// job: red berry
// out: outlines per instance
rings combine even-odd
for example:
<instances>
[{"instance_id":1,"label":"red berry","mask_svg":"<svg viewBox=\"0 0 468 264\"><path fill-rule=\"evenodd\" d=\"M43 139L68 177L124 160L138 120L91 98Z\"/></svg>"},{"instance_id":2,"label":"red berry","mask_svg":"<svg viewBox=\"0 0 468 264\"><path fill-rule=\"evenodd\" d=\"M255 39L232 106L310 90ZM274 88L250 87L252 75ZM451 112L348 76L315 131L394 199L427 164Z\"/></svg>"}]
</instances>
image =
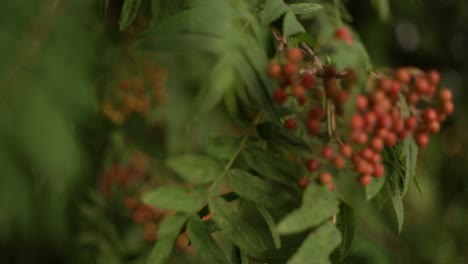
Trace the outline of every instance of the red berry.
<instances>
[{"instance_id":1,"label":"red berry","mask_svg":"<svg viewBox=\"0 0 468 264\"><path fill-rule=\"evenodd\" d=\"M385 171L385 167L381 164L376 164L375 166L374 164L373 176L376 178L378 178L384 175Z\"/></svg>"},{"instance_id":2,"label":"red berry","mask_svg":"<svg viewBox=\"0 0 468 264\"><path fill-rule=\"evenodd\" d=\"M283 71L286 77L291 77L295 75L298 70L298 66L294 63L293 62L289 62L284 65L283 66Z\"/></svg>"},{"instance_id":3,"label":"red berry","mask_svg":"<svg viewBox=\"0 0 468 264\"><path fill-rule=\"evenodd\" d=\"M381 152L383 150L384 146L384 142L382 138L378 137L375 137L371 139L370 144L371 148L377 152Z\"/></svg>"},{"instance_id":4,"label":"red berry","mask_svg":"<svg viewBox=\"0 0 468 264\"><path fill-rule=\"evenodd\" d=\"M290 62L294 62L295 63L301 60L302 58L302 53L300 49L298 48L292 48L287 51L287 57Z\"/></svg>"},{"instance_id":5,"label":"red berry","mask_svg":"<svg viewBox=\"0 0 468 264\"><path fill-rule=\"evenodd\" d=\"M389 92L389 95L393 96L397 96L400 92L401 88L401 83L397 81L392 81Z\"/></svg>"},{"instance_id":6,"label":"red berry","mask_svg":"<svg viewBox=\"0 0 468 264\"><path fill-rule=\"evenodd\" d=\"M348 28L347 28L343 26L339 28L335 31L335 37L342 40L343 41L347 44L350 45L353 43L353 39L351 34Z\"/></svg>"},{"instance_id":7,"label":"red berry","mask_svg":"<svg viewBox=\"0 0 468 264\"><path fill-rule=\"evenodd\" d=\"M408 116L405 120L405 128L411 131L413 131L417 128L418 124L418 122L415 116Z\"/></svg>"},{"instance_id":8,"label":"red berry","mask_svg":"<svg viewBox=\"0 0 468 264\"><path fill-rule=\"evenodd\" d=\"M403 130L398 133L398 138L403 139L404 139L408 136L410 131L408 130Z\"/></svg>"},{"instance_id":9,"label":"red berry","mask_svg":"<svg viewBox=\"0 0 468 264\"><path fill-rule=\"evenodd\" d=\"M321 153L322 157L328 160L331 160L333 158L334 154L334 153L333 149L329 146L324 146L322 149Z\"/></svg>"},{"instance_id":10,"label":"red berry","mask_svg":"<svg viewBox=\"0 0 468 264\"><path fill-rule=\"evenodd\" d=\"M309 178L304 176L305 177L301 177L298 182L299 187L303 189L304 189L308 186L309 182Z\"/></svg>"},{"instance_id":11,"label":"red berry","mask_svg":"<svg viewBox=\"0 0 468 264\"><path fill-rule=\"evenodd\" d=\"M309 118L314 119L321 119L324 115L325 113L323 107L319 105L309 110L308 115Z\"/></svg>"},{"instance_id":12,"label":"red berry","mask_svg":"<svg viewBox=\"0 0 468 264\"><path fill-rule=\"evenodd\" d=\"M440 75L438 71L434 70L431 70L426 73L427 78L431 84L436 85L439 83L440 79Z\"/></svg>"},{"instance_id":13,"label":"red berry","mask_svg":"<svg viewBox=\"0 0 468 264\"><path fill-rule=\"evenodd\" d=\"M406 94L406 100L408 104L413 105L417 104L419 100L419 96L416 92L412 91L410 91L410 92Z\"/></svg>"},{"instance_id":14,"label":"red berry","mask_svg":"<svg viewBox=\"0 0 468 264\"><path fill-rule=\"evenodd\" d=\"M361 174L366 173L367 169L368 171L367 166L369 165L367 161L362 159L360 160L356 163L356 171Z\"/></svg>"},{"instance_id":15,"label":"red berry","mask_svg":"<svg viewBox=\"0 0 468 264\"><path fill-rule=\"evenodd\" d=\"M299 84L296 84L292 86L292 93L295 97L299 99L300 98L304 97L305 95L305 90L303 86Z\"/></svg>"},{"instance_id":16,"label":"red berry","mask_svg":"<svg viewBox=\"0 0 468 264\"><path fill-rule=\"evenodd\" d=\"M353 151L351 146L346 144L342 144L344 145L341 145L340 150L340 154L344 156L345 157L349 157L347 158L351 157Z\"/></svg>"},{"instance_id":17,"label":"red berry","mask_svg":"<svg viewBox=\"0 0 468 264\"><path fill-rule=\"evenodd\" d=\"M381 162L382 158L381 154L377 153L374 153L372 158L371 161L373 164L377 164Z\"/></svg>"},{"instance_id":18,"label":"red berry","mask_svg":"<svg viewBox=\"0 0 468 264\"><path fill-rule=\"evenodd\" d=\"M391 132L390 131L385 139L385 144L388 146L392 146L396 145L397 141L397 135L395 133Z\"/></svg>"},{"instance_id":19,"label":"red berry","mask_svg":"<svg viewBox=\"0 0 468 264\"><path fill-rule=\"evenodd\" d=\"M381 128L376 131L376 136L377 136L385 140L389 133L390 132L386 129Z\"/></svg>"},{"instance_id":20,"label":"red berry","mask_svg":"<svg viewBox=\"0 0 468 264\"><path fill-rule=\"evenodd\" d=\"M429 137L427 133L421 132L423 133L420 133L416 134L415 139L417 145L422 148L428 145L429 141Z\"/></svg>"},{"instance_id":21,"label":"red berry","mask_svg":"<svg viewBox=\"0 0 468 264\"><path fill-rule=\"evenodd\" d=\"M405 68L399 68L395 73L395 79L403 83L409 83L411 79L411 75L409 71Z\"/></svg>"},{"instance_id":22,"label":"red berry","mask_svg":"<svg viewBox=\"0 0 468 264\"><path fill-rule=\"evenodd\" d=\"M308 170L308 171L313 172L318 171L320 167L320 163L315 159L310 159L306 161L306 166Z\"/></svg>"},{"instance_id":23,"label":"red berry","mask_svg":"<svg viewBox=\"0 0 468 264\"><path fill-rule=\"evenodd\" d=\"M285 127L289 130L295 130L297 128L298 124L297 120L294 118L290 118L286 119L284 123Z\"/></svg>"},{"instance_id":24,"label":"red berry","mask_svg":"<svg viewBox=\"0 0 468 264\"><path fill-rule=\"evenodd\" d=\"M273 101L278 104L284 103L287 100L288 96L287 92L283 89L279 88L273 92L272 98L273 96Z\"/></svg>"},{"instance_id":25,"label":"red berry","mask_svg":"<svg viewBox=\"0 0 468 264\"><path fill-rule=\"evenodd\" d=\"M125 207L129 209L134 209L139 205L139 201L135 198L133 197L126 197L124 201Z\"/></svg>"},{"instance_id":26,"label":"red berry","mask_svg":"<svg viewBox=\"0 0 468 264\"><path fill-rule=\"evenodd\" d=\"M418 93L423 94L427 93L429 87L429 83L426 78L422 77L419 77L416 81L414 87L414 88Z\"/></svg>"},{"instance_id":27,"label":"red berry","mask_svg":"<svg viewBox=\"0 0 468 264\"><path fill-rule=\"evenodd\" d=\"M427 108L423 111L422 116L422 118L428 123L432 121L437 120L437 111L435 109L431 108Z\"/></svg>"},{"instance_id":28,"label":"red berry","mask_svg":"<svg viewBox=\"0 0 468 264\"><path fill-rule=\"evenodd\" d=\"M443 102L442 106L442 110L444 114L448 114L449 115L453 113L454 111L454 105L452 101L446 101L444 102Z\"/></svg>"},{"instance_id":29,"label":"red berry","mask_svg":"<svg viewBox=\"0 0 468 264\"><path fill-rule=\"evenodd\" d=\"M434 85L430 85L428 89L426 94L431 97L433 97L435 95L436 91L436 86Z\"/></svg>"},{"instance_id":30,"label":"red berry","mask_svg":"<svg viewBox=\"0 0 468 264\"><path fill-rule=\"evenodd\" d=\"M392 124L392 121L389 115L384 114L384 115L379 116L378 120L378 124L380 128L388 129L391 128Z\"/></svg>"},{"instance_id":31,"label":"red berry","mask_svg":"<svg viewBox=\"0 0 468 264\"><path fill-rule=\"evenodd\" d=\"M439 93L439 97L441 101L451 101L453 96L452 95L452 91L447 88L442 88Z\"/></svg>"},{"instance_id":32,"label":"red berry","mask_svg":"<svg viewBox=\"0 0 468 264\"><path fill-rule=\"evenodd\" d=\"M320 121L318 120L312 119L308 119L307 122L307 129L309 134L313 136L316 135L320 134Z\"/></svg>"},{"instance_id":33,"label":"red berry","mask_svg":"<svg viewBox=\"0 0 468 264\"><path fill-rule=\"evenodd\" d=\"M368 140L368 135L364 132L360 132L358 135L358 137L356 141L356 143L361 144L365 144Z\"/></svg>"},{"instance_id":34,"label":"red berry","mask_svg":"<svg viewBox=\"0 0 468 264\"><path fill-rule=\"evenodd\" d=\"M326 185L329 191L334 191L336 188L335 184L332 182L331 182Z\"/></svg>"},{"instance_id":35,"label":"red berry","mask_svg":"<svg viewBox=\"0 0 468 264\"><path fill-rule=\"evenodd\" d=\"M405 127L404 120L402 119L397 119L393 121L392 131L398 134L399 133L403 131L404 131Z\"/></svg>"},{"instance_id":36,"label":"red berry","mask_svg":"<svg viewBox=\"0 0 468 264\"><path fill-rule=\"evenodd\" d=\"M343 169L345 166L345 161L343 157L341 156L336 157L333 161L333 166L337 169Z\"/></svg>"},{"instance_id":37,"label":"red berry","mask_svg":"<svg viewBox=\"0 0 468 264\"><path fill-rule=\"evenodd\" d=\"M378 89L383 91L386 92L390 90L392 83L392 81L390 79L386 78L382 78L378 80L377 87Z\"/></svg>"},{"instance_id":38,"label":"red berry","mask_svg":"<svg viewBox=\"0 0 468 264\"><path fill-rule=\"evenodd\" d=\"M311 89L315 87L316 85L316 79L315 75L308 73L307 73L303 75L302 80L301 82L303 86L307 89Z\"/></svg>"},{"instance_id":39,"label":"red berry","mask_svg":"<svg viewBox=\"0 0 468 264\"><path fill-rule=\"evenodd\" d=\"M428 126L428 130L432 133L436 133L439 132L440 128L440 124L439 121L435 120L433 121L431 121Z\"/></svg>"},{"instance_id":40,"label":"red berry","mask_svg":"<svg viewBox=\"0 0 468 264\"><path fill-rule=\"evenodd\" d=\"M269 64L268 69L268 75L272 78L276 80L279 80L281 76L281 69L282 71L280 64L272 62L272 63Z\"/></svg>"},{"instance_id":41,"label":"red berry","mask_svg":"<svg viewBox=\"0 0 468 264\"><path fill-rule=\"evenodd\" d=\"M363 175L361 175L358 179L360 185L364 186L368 186L372 181L372 176L367 174Z\"/></svg>"},{"instance_id":42,"label":"red berry","mask_svg":"<svg viewBox=\"0 0 468 264\"><path fill-rule=\"evenodd\" d=\"M324 185L329 183L332 182L333 178L331 174L327 172L324 172L319 175L319 179L320 183L324 184Z\"/></svg>"},{"instance_id":43,"label":"red berry","mask_svg":"<svg viewBox=\"0 0 468 264\"><path fill-rule=\"evenodd\" d=\"M364 125L364 119L361 115L357 114L354 114L351 118L351 126L354 131L358 131L362 129Z\"/></svg>"},{"instance_id":44,"label":"red berry","mask_svg":"<svg viewBox=\"0 0 468 264\"><path fill-rule=\"evenodd\" d=\"M324 96L324 92L320 89L315 89L314 92L314 98L319 101L323 100Z\"/></svg>"},{"instance_id":45,"label":"red berry","mask_svg":"<svg viewBox=\"0 0 468 264\"><path fill-rule=\"evenodd\" d=\"M370 148L365 148L361 150L361 155L364 159L368 160L368 161L372 159L374 153L373 152Z\"/></svg>"},{"instance_id":46,"label":"red berry","mask_svg":"<svg viewBox=\"0 0 468 264\"><path fill-rule=\"evenodd\" d=\"M374 104L378 104L384 102L382 101L386 100L386 97L384 92L378 90L376 91L372 94L372 99L374 103Z\"/></svg>"},{"instance_id":47,"label":"red berry","mask_svg":"<svg viewBox=\"0 0 468 264\"><path fill-rule=\"evenodd\" d=\"M363 111L367 109L368 105L368 99L367 97L363 95L359 95L356 99L356 107L358 111Z\"/></svg>"}]
</instances>

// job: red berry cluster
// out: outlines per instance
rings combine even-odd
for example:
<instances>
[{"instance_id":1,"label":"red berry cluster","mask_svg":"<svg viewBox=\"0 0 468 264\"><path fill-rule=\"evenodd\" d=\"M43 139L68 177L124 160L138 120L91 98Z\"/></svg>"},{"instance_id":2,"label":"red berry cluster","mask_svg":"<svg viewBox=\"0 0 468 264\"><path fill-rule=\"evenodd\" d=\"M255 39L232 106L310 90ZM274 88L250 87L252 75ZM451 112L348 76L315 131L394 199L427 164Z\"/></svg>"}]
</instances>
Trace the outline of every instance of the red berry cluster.
<instances>
[{"instance_id":1,"label":"red berry cluster","mask_svg":"<svg viewBox=\"0 0 468 264\"><path fill-rule=\"evenodd\" d=\"M154 242L157 237L157 227L156 222L160 220L164 216L164 212L157 208L147 205L143 203L139 200L133 197L126 197L124 201L125 207L132 211L132 220L136 223L145 225L144 230L143 236L145 241L150 242Z\"/></svg>"},{"instance_id":2,"label":"red berry cluster","mask_svg":"<svg viewBox=\"0 0 468 264\"><path fill-rule=\"evenodd\" d=\"M322 148L321 155L322 162L330 162L337 170L344 169L349 161L352 168L359 174L358 181L361 185L365 186L371 183L372 179L382 177L385 173L385 168L382 162L382 153L385 147L393 147L401 140L405 139L411 132L418 147L425 147L429 142L429 133L437 133L440 129L440 122L444 121L454 110L451 90L442 87L437 94L437 87L440 81L440 74L434 70L423 72L419 70L407 68L401 68L385 76L370 77L368 91L358 95L355 100L355 112L348 121L351 131L347 139L339 139L336 133L329 133L332 142L336 140L340 144L335 148L331 145L326 145ZM336 115L342 114L351 89L357 78L355 71L349 70L338 72L330 67L324 67L319 71L316 64L311 65L304 61L301 49L297 48L288 49L285 58L286 62L282 64L273 61L269 66L268 74L278 82L280 87L273 92L273 101L278 104L284 104L290 97L294 97L298 104L304 106L305 126L310 137L321 135L321 122L325 115L325 111L321 104L324 98ZM309 172L318 174L317 180L331 190L335 188L332 175L328 172L322 170L318 159L313 158L306 161L306 166ZM298 120L294 117L289 117L284 120L284 126L290 130L298 129ZM308 177L302 177L298 184L302 187L306 187L309 181ZM322 79L324 93L322 93L317 81L317 77ZM328 124L336 120L327 120Z\"/></svg>"}]
</instances>

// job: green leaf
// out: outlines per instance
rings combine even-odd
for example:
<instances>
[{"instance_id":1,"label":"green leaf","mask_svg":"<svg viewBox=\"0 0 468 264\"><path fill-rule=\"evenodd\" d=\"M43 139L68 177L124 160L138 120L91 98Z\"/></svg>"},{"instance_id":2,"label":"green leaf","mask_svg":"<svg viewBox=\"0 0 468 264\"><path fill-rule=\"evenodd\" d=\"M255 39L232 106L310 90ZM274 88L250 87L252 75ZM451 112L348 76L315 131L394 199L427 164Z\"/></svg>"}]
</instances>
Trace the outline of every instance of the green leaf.
<instances>
[{"instance_id":1,"label":"green leaf","mask_svg":"<svg viewBox=\"0 0 468 264\"><path fill-rule=\"evenodd\" d=\"M386 165L386 176L388 183L386 184L387 190L389 194L396 214L399 233L401 230L403 225L404 217L404 209L402 199L401 191L400 178L402 171L400 162L398 157L393 149L385 149L384 156L384 161Z\"/></svg>"},{"instance_id":2,"label":"green leaf","mask_svg":"<svg viewBox=\"0 0 468 264\"><path fill-rule=\"evenodd\" d=\"M355 229L355 222L354 211L352 207L342 201L340 204L340 212L338 216L337 227L339 228L342 238L342 240L339 248L340 260L341 261L349 254L352 243L354 237Z\"/></svg>"},{"instance_id":3,"label":"green leaf","mask_svg":"<svg viewBox=\"0 0 468 264\"><path fill-rule=\"evenodd\" d=\"M235 74L231 65L230 53L228 53L219 59L219 60L213 68L207 81L195 99L193 107L194 111L192 116L193 120L197 120L203 115L207 113L211 110L222 101L225 92L231 88L235 78Z\"/></svg>"},{"instance_id":4,"label":"green leaf","mask_svg":"<svg viewBox=\"0 0 468 264\"><path fill-rule=\"evenodd\" d=\"M303 175L299 175L295 167L290 164L289 161L283 158L275 156L270 152L255 146L248 146L243 153L247 163L254 170L263 176L274 181L284 184L292 186L296 186L297 180Z\"/></svg>"},{"instance_id":5,"label":"green leaf","mask_svg":"<svg viewBox=\"0 0 468 264\"><path fill-rule=\"evenodd\" d=\"M292 234L300 232L318 225L338 212L338 201L334 193L331 192L324 187L316 184L309 184L304 193L303 202L302 206L298 209L295 210L279 222L278 227L280 234Z\"/></svg>"},{"instance_id":6,"label":"green leaf","mask_svg":"<svg viewBox=\"0 0 468 264\"><path fill-rule=\"evenodd\" d=\"M206 202L206 195L204 191L200 189L190 189L178 186L161 186L154 190L143 194L142 200L147 204L161 209L168 210L175 210L180 212L184 212L191 213L195 212L202 208Z\"/></svg>"},{"instance_id":7,"label":"green leaf","mask_svg":"<svg viewBox=\"0 0 468 264\"><path fill-rule=\"evenodd\" d=\"M198 52L223 53L232 50L233 42L219 37L195 33L166 33L168 34L152 35L146 36L136 43L138 48L148 51L152 51L160 53L167 52Z\"/></svg>"},{"instance_id":8,"label":"green leaf","mask_svg":"<svg viewBox=\"0 0 468 264\"><path fill-rule=\"evenodd\" d=\"M133 22L137 15L141 2L141 0L125 0L123 4L120 17L119 24L120 31L122 31L126 29Z\"/></svg>"},{"instance_id":9,"label":"green leaf","mask_svg":"<svg viewBox=\"0 0 468 264\"><path fill-rule=\"evenodd\" d=\"M223 168L221 164L217 161L207 156L201 155L189 154L171 158L166 161L167 165L173 170L183 179L188 182L199 184L207 183L212 181L216 179L221 173Z\"/></svg>"},{"instance_id":10,"label":"green leaf","mask_svg":"<svg viewBox=\"0 0 468 264\"><path fill-rule=\"evenodd\" d=\"M370 184L365 188L366 196L366 200L370 200L376 196L382 189L382 188L385 184L385 178L387 177L381 177L379 178L374 178Z\"/></svg>"},{"instance_id":11,"label":"green leaf","mask_svg":"<svg viewBox=\"0 0 468 264\"><path fill-rule=\"evenodd\" d=\"M297 251L287 263L288 264L302 264L306 263L311 264L324 264L331 263L329 259L330 254L340 243L341 238L340 233L332 222L328 221L328 222L324 224L312 232L305 240L301 246Z\"/></svg>"},{"instance_id":12,"label":"green leaf","mask_svg":"<svg viewBox=\"0 0 468 264\"><path fill-rule=\"evenodd\" d=\"M159 0L151 0L151 13L154 18L159 18L159 14L161 9L161 1Z\"/></svg>"},{"instance_id":13,"label":"green leaf","mask_svg":"<svg viewBox=\"0 0 468 264\"><path fill-rule=\"evenodd\" d=\"M187 227L190 241L196 250L197 254L200 256L204 263L228 263L227 259L212 237L211 237L210 233L205 224L198 216L194 215L189 219Z\"/></svg>"},{"instance_id":14,"label":"green leaf","mask_svg":"<svg viewBox=\"0 0 468 264\"><path fill-rule=\"evenodd\" d=\"M208 154L219 159L229 160L235 153L240 146L242 139L238 137L229 136L225 135L220 135L222 136L217 136L209 138L206 143L206 150Z\"/></svg>"},{"instance_id":15,"label":"green leaf","mask_svg":"<svg viewBox=\"0 0 468 264\"><path fill-rule=\"evenodd\" d=\"M307 144L303 139L296 136L289 131L285 130L284 127L279 126L274 124L270 122L265 122L257 126L257 131L260 137L272 143L273 144L277 144L293 152L305 157L309 156L311 154L311 150Z\"/></svg>"},{"instance_id":16,"label":"green leaf","mask_svg":"<svg viewBox=\"0 0 468 264\"><path fill-rule=\"evenodd\" d=\"M276 227L276 225L275 221L273 217L267 209L260 206L256 208L258 209L258 210L263 217L269 228L276 248L277 249L281 248L281 240L280 235Z\"/></svg>"},{"instance_id":17,"label":"green leaf","mask_svg":"<svg viewBox=\"0 0 468 264\"><path fill-rule=\"evenodd\" d=\"M231 263L234 264L249 264L248 256L236 246L235 245L232 247L231 256Z\"/></svg>"},{"instance_id":18,"label":"green leaf","mask_svg":"<svg viewBox=\"0 0 468 264\"><path fill-rule=\"evenodd\" d=\"M315 3L297 3L295 4L291 4L289 5L293 13L297 15L303 14L307 14L311 13L316 12L323 9L323 6L319 4Z\"/></svg>"},{"instance_id":19,"label":"green leaf","mask_svg":"<svg viewBox=\"0 0 468 264\"><path fill-rule=\"evenodd\" d=\"M173 248L174 242L179 234L181 230L188 218L187 215L180 214L176 214L168 217L163 220L159 226L158 233L158 239L155 245L152 249L148 258L147 264L165 264L171 253Z\"/></svg>"},{"instance_id":20,"label":"green leaf","mask_svg":"<svg viewBox=\"0 0 468 264\"><path fill-rule=\"evenodd\" d=\"M305 32L305 30L292 11L288 11L285 16L284 18L283 25L283 32L284 36L288 37L295 34L303 32Z\"/></svg>"},{"instance_id":21,"label":"green leaf","mask_svg":"<svg viewBox=\"0 0 468 264\"><path fill-rule=\"evenodd\" d=\"M409 187L413 182L415 177L417 161L418 149L413 137L410 135L404 140L403 145L403 151L405 159L405 173L403 185L402 196L403 197L405 196L409 188Z\"/></svg>"},{"instance_id":22,"label":"green leaf","mask_svg":"<svg viewBox=\"0 0 468 264\"><path fill-rule=\"evenodd\" d=\"M258 256L267 249L261 237L253 227L247 222L240 218L237 212L233 210L231 205L221 198L209 201L209 207L215 221L227 237L243 251L252 256Z\"/></svg>"},{"instance_id":23,"label":"green leaf","mask_svg":"<svg viewBox=\"0 0 468 264\"><path fill-rule=\"evenodd\" d=\"M230 185L235 193L246 199L262 205L268 208L276 208L293 204L293 198L289 194L281 185L260 179L260 178L242 170L234 169L229 172L228 178Z\"/></svg>"},{"instance_id":24,"label":"green leaf","mask_svg":"<svg viewBox=\"0 0 468 264\"><path fill-rule=\"evenodd\" d=\"M285 4L283 0L270 0L266 1L263 9L261 13L261 21L263 25L268 25L273 22L279 18L284 14L290 10L289 5Z\"/></svg>"}]
</instances>

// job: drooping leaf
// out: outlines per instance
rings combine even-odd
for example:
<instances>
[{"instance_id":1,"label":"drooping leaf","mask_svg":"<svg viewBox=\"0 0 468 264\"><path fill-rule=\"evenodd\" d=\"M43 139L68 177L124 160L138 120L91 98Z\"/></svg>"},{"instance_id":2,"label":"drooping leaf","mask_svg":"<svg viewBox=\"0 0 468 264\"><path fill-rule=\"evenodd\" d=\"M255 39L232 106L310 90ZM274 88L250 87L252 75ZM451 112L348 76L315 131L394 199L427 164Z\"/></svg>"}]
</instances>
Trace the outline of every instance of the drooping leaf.
<instances>
[{"instance_id":1,"label":"drooping leaf","mask_svg":"<svg viewBox=\"0 0 468 264\"><path fill-rule=\"evenodd\" d=\"M221 198L209 201L209 207L215 221L226 236L229 239L243 251L252 256L258 256L267 249L261 237L253 227L248 222L244 221L232 207L232 206Z\"/></svg>"},{"instance_id":2,"label":"drooping leaf","mask_svg":"<svg viewBox=\"0 0 468 264\"><path fill-rule=\"evenodd\" d=\"M198 216L194 215L189 220L187 226L189 238L191 243L194 247L197 253L205 263L228 263L226 257L213 238L212 238L210 233L205 224Z\"/></svg>"},{"instance_id":3,"label":"drooping leaf","mask_svg":"<svg viewBox=\"0 0 468 264\"><path fill-rule=\"evenodd\" d=\"M293 203L293 198L289 194L281 185L261 179L260 178L242 170L234 169L230 171L228 178L231 186L235 193L244 198L269 208L275 208L290 205Z\"/></svg>"},{"instance_id":4,"label":"drooping leaf","mask_svg":"<svg viewBox=\"0 0 468 264\"><path fill-rule=\"evenodd\" d=\"M402 187L400 183L401 178L403 174L399 158L393 149L385 149L384 154L384 160L386 167L386 173L385 177L388 182L386 185L389 194L396 214L399 233L401 230L403 225L404 217L404 210L401 193Z\"/></svg>"},{"instance_id":5,"label":"drooping leaf","mask_svg":"<svg viewBox=\"0 0 468 264\"><path fill-rule=\"evenodd\" d=\"M385 180L386 176L378 178L372 180L372 182L365 188L366 196L366 200L370 200L376 196L382 189L382 188L385 184Z\"/></svg>"},{"instance_id":6,"label":"drooping leaf","mask_svg":"<svg viewBox=\"0 0 468 264\"><path fill-rule=\"evenodd\" d=\"M329 254L340 244L341 238L340 233L332 222L329 221L319 227L310 234L306 239L301 246L297 251L287 263L288 264L302 264L306 263L315 264L326 264L331 263L329 259Z\"/></svg>"},{"instance_id":7,"label":"drooping leaf","mask_svg":"<svg viewBox=\"0 0 468 264\"><path fill-rule=\"evenodd\" d=\"M337 218L337 226L340 231L342 239L339 249L340 259L341 262L349 254L352 243L354 237L355 229L355 224L354 211L352 207L342 201L340 204L340 212Z\"/></svg>"},{"instance_id":8,"label":"drooping leaf","mask_svg":"<svg viewBox=\"0 0 468 264\"><path fill-rule=\"evenodd\" d=\"M179 234L181 230L188 218L188 215L180 214L174 214L164 219L159 226L158 233L158 239L155 245L151 251L146 263L149 264L165 264L171 253L173 248L174 242Z\"/></svg>"},{"instance_id":9,"label":"drooping leaf","mask_svg":"<svg viewBox=\"0 0 468 264\"><path fill-rule=\"evenodd\" d=\"M204 190L198 189L190 189L179 186L161 186L156 189L152 191L143 194L142 199L145 203L160 209L171 210L175 210L181 212L193 213L201 209L206 202L206 195Z\"/></svg>"},{"instance_id":10,"label":"drooping leaf","mask_svg":"<svg viewBox=\"0 0 468 264\"><path fill-rule=\"evenodd\" d=\"M222 164L210 157L202 155L187 154L185 155L179 156L168 159L166 162L169 167L176 172L178 176L179 176L186 181L191 183L200 184L211 182L219 176L223 168Z\"/></svg>"},{"instance_id":11,"label":"drooping leaf","mask_svg":"<svg viewBox=\"0 0 468 264\"><path fill-rule=\"evenodd\" d=\"M136 17L141 3L141 0L125 0L123 4L119 21L119 27L121 31L125 30L128 26L132 24L132 23Z\"/></svg>"},{"instance_id":12,"label":"drooping leaf","mask_svg":"<svg viewBox=\"0 0 468 264\"><path fill-rule=\"evenodd\" d=\"M295 15L292 11L288 11L284 17L283 26L283 32L284 36L288 37L295 34L303 32L305 32L305 30L301 24L297 19Z\"/></svg>"},{"instance_id":13,"label":"drooping leaf","mask_svg":"<svg viewBox=\"0 0 468 264\"><path fill-rule=\"evenodd\" d=\"M296 4L291 4L289 5L293 13L297 15L303 14L307 14L319 11L323 9L323 6L319 4L315 3L294 3Z\"/></svg>"},{"instance_id":14,"label":"drooping leaf","mask_svg":"<svg viewBox=\"0 0 468 264\"><path fill-rule=\"evenodd\" d=\"M242 139L238 137L229 136L225 135L218 136L212 137L207 140L206 149L207 153L216 158L221 159L227 160L231 158L240 146Z\"/></svg>"},{"instance_id":15,"label":"drooping leaf","mask_svg":"<svg viewBox=\"0 0 468 264\"><path fill-rule=\"evenodd\" d=\"M275 221L273 218L273 217L267 209L260 206L261 207L257 207L258 210L263 217L269 228L276 248L277 249L281 248L281 239L278 230L277 230Z\"/></svg>"},{"instance_id":16,"label":"drooping leaf","mask_svg":"<svg viewBox=\"0 0 468 264\"><path fill-rule=\"evenodd\" d=\"M300 208L293 211L283 219L282 219L278 225L279 234L294 234L316 226L327 219L338 213L338 201L335 195L324 187L316 184L309 184L304 193L303 202L302 206Z\"/></svg>"},{"instance_id":17,"label":"drooping leaf","mask_svg":"<svg viewBox=\"0 0 468 264\"><path fill-rule=\"evenodd\" d=\"M254 170L263 176L274 181L284 184L289 185L296 185L297 180L303 175L298 175L298 173L292 164L290 164L288 160L275 156L270 152L262 149L262 148L254 146L248 146L243 152L245 158L249 166Z\"/></svg>"},{"instance_id":18,"label":"drooping leaf","mask_svg":"<svg viewBox=\"0 0 468 264\"><path fill-rule=\"evenodd\" d=\"M273 22L279 18L284 14L290 10L289 6L285 4L283 0L270 0L266 1L263 9L261 13L261 21L263 25L267 25Z\"/></svg>"},{"instance_id":19,"label":"drooping leaf","mask_svg":"<svg viewBox=\"0 0 468 264\"><path fill-rule=\"evenodd\" d=\"M403 198L404 197L409 189L409 187L414 181L416 170L418 150L418 148L415 142L413 137L410 135L404 140L403 145L403 151L405 159L405 172L403 184L403 189L401 194Z\"/></svg>"},{"instance_id":20,"label":"drooping leaf","mask_svg":"<svg viewBox=\"0 0 468 264\"><path fill-rule=\"evenodd\" d=\"M307 143L303 139L298 137L286 130L284 128L269 122L265 122L257 126L257 130L260 137L272 143L273 144L277 144L289 150L302 156L308 156L312 153Z\"/></svg>"}]
</instances>

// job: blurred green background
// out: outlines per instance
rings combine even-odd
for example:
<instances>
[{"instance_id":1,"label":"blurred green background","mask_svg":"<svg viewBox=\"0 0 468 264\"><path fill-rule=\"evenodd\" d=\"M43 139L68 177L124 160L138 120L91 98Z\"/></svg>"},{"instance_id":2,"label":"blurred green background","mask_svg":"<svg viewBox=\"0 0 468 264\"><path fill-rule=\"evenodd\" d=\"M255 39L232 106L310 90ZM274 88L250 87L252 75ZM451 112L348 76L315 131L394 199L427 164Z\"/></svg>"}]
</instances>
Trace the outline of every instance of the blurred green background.
<instances>
[{"instance_id":1,"label":"blurred green background","mask_svg":"<svg viewBox=\"0 0 468 264\"><path fill-rule=\"evenodd\" d=\"M191 100L193 89L177 97L178 103L150 115L150 121L134 119L129 131L119 131L99 114L99 95L103 93L108 71L116 62L121 47L112 45L116 35L104 33L104 22L96 15L97 1L24 0L20 1L3 1L0 5L3 14L0 20L0 183L0 263L110 263L94 259L88 248L79 247L78 238L85 232L102 233L102 237L119 237L113 228L119 224L129 225L128 216L98 204L105 203L92 195L97 185L99 172L109 146L119 145L122 133L129 138L133 147L154 146L152 155L160 157L165 150L180 151L188 139L179 141L189 112L180 110L179 106ZM461 0L388 1L374 0L370 1L348 1L347 6L354 19L351 23L361 38L375 67L417 66L423 69L440 69L442 76L442 83L452 89L455 96L456 112L444 125L441 133L433 138L429 147L421 151L417 173L421 195L414 186L405 199L405 222L402 233L398 234L392 208L387 204L381 211L374 203L364 204L357 209L358 225L355 241L350 255L343 263L468 263L468 190L467 119L468 108L464 103L468 96L464 91L468 84L468 2ZM176 95L184 87L196 87L197 75L210 67L209 63L195 70L191 61L183 61L188 77L182 80L170 79L167 87ZM168 127L167 146L160 146L162 140L157 132L141 133L140 127L153 127L165 113L172 113L174 121ZM148 247L136 242L133 228L123 242L117 245L95 239L100 251L112 255L113 250L127 245ZM379 13L375 7L390 2L388 16L386 12ZM159 138L153 142L139 142L137 138L149 135ZM217 131L222 124L211 124L212 131ZM83 204L93 204L86 209L83 217ZM139 250L132 250L128 255L137 255ZM205 122L216 120L216 115Z\"/></svg>"}]
</instances>

